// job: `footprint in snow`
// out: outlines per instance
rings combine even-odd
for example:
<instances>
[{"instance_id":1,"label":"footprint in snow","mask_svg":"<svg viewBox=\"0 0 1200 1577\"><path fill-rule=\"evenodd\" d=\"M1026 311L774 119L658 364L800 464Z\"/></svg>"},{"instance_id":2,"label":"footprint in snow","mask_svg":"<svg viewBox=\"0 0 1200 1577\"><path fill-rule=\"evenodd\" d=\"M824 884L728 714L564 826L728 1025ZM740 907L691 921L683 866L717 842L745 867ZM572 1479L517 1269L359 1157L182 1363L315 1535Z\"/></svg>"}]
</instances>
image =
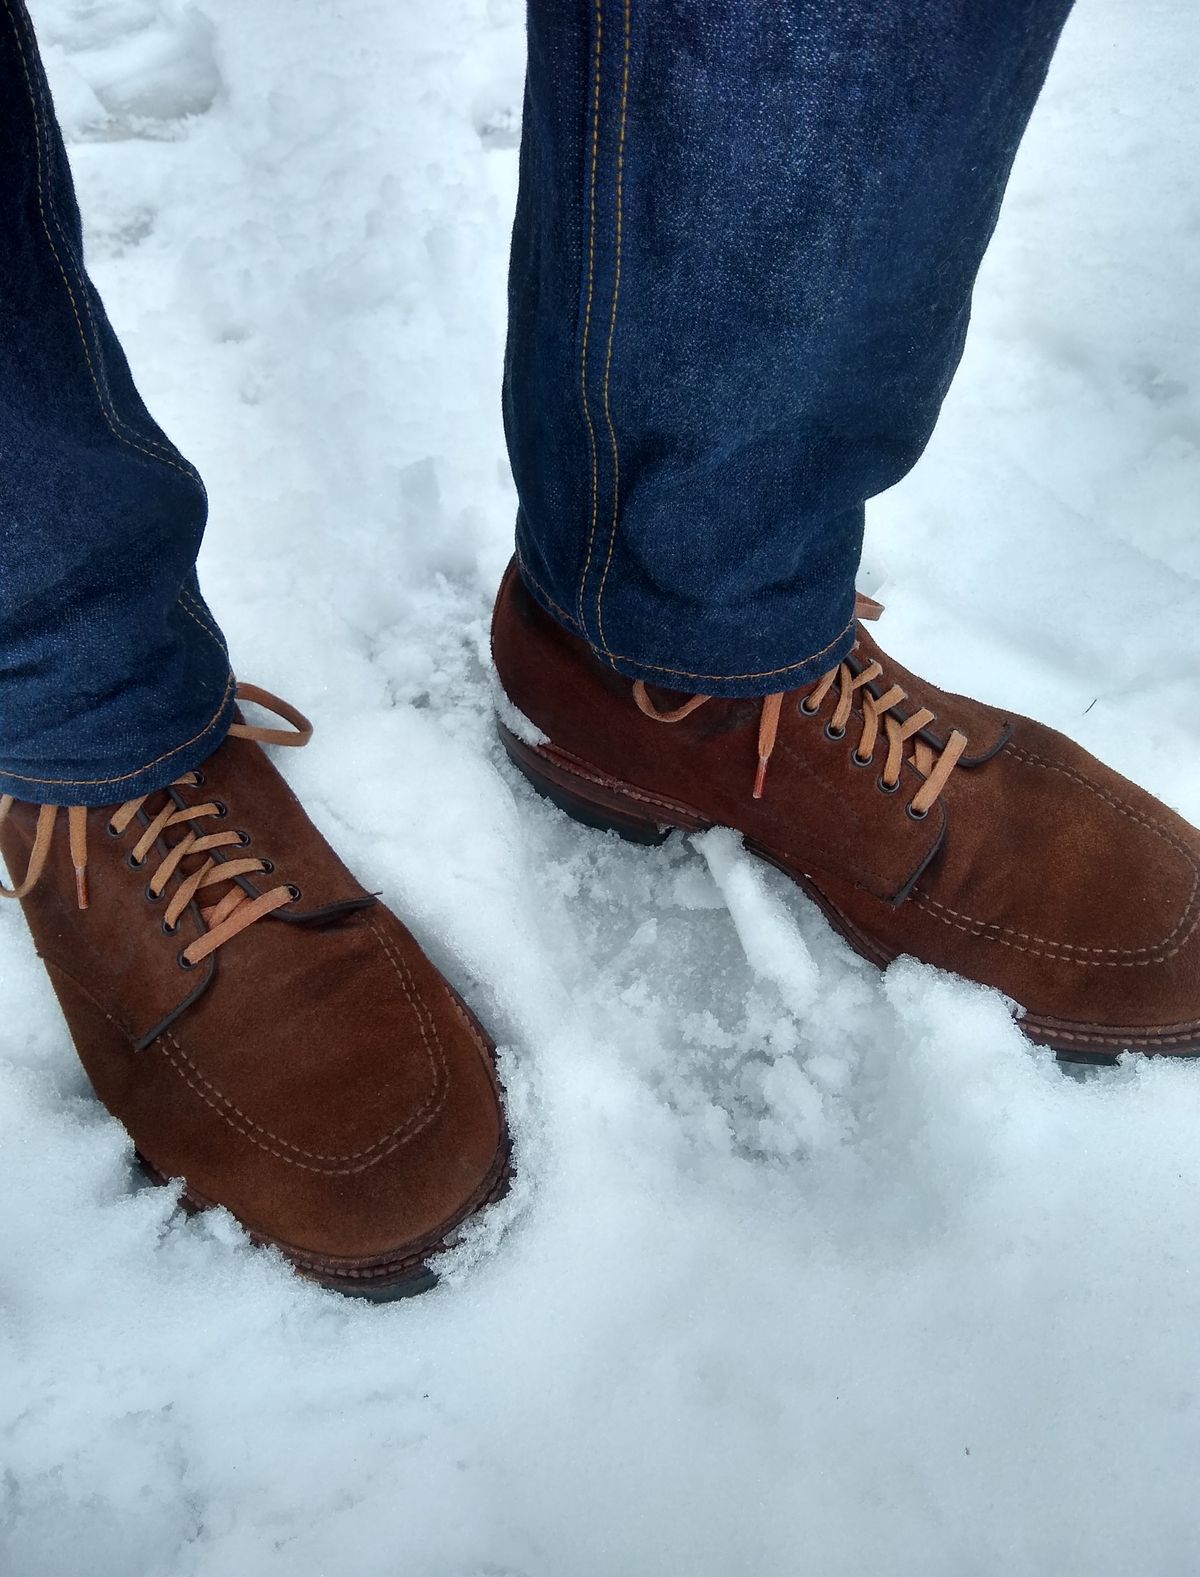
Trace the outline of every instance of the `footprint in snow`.
<instances>
[{"instance_id":1,"label":"footprint in snow","mask_svg":"<svg viewBox=\"0 0 1200 1577\"><path fill-rule=\"evenodd\" d=\"M198 10L166 0L121 0L98 7L89 0L75 0L60 11L53 22L36 17L53 85L58 112L68 139L97 141L170 136L180 121L210 109L223 84L214 53L212 24Z\"/></svg>"}]
</instances>

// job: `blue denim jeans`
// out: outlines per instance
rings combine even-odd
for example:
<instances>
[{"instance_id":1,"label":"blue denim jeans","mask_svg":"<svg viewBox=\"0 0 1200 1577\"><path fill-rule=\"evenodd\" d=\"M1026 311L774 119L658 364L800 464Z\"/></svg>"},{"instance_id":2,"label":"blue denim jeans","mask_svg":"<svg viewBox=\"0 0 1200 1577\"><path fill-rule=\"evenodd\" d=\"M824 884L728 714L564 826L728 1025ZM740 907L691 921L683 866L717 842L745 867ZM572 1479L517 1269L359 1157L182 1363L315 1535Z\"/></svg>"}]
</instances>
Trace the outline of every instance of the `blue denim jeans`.
<instances>
[{"instance_id":1,"label":"blue denim jeans","mask_svg":"<svg viewBox=\"0 0 1200 1577\"><path fill-rule=\"evenodd\" d=\"M780 691L827 671L848 650L865 501L901 479L925 447L964 344L974 278L996 220L1011 165L1071 0L529 0L529 59L518 206L513 241L504 412L519 501L517 551L529 592L617 671L678 689L735 696Z\"/></svg>"},{"instance_id":2,"label":"blue denim jeans","mask_svg":"<svg viewBox=\"0 0 1200 1577\"><path fill-rule=\"evenodd\" d=\"M202 480L149 416L83 264L80 219L67 162L23 0L0 0L0 791L24 800L64 804L112 804L160 786L212 754L233 717L233 684L224 642L200 594L194 569L207 513Z\"/></svg>"},{"instance_id":3,"label":"blue denim jeans","mask_svg":"<svg viewBox=\"0 0 1200 1577\"><path fill-rule=\"evenodd\" d=\"M786 688L830 667L847 647L865 500L901 477L925 445L962 347L974 274L994 224L1008 170L1071 0L530 0L527 86L503 405L519 496L518 551L531 592L620 672L711 693L752 694ZM0 0L0 793L58 804L109 804L149 791L201 762L218 746L232 718L233 686L224 642L200 594L195 568L207 507L201 479L148 414L84 267L79 213L24 0Z\"/></svg>"}]
</instances>

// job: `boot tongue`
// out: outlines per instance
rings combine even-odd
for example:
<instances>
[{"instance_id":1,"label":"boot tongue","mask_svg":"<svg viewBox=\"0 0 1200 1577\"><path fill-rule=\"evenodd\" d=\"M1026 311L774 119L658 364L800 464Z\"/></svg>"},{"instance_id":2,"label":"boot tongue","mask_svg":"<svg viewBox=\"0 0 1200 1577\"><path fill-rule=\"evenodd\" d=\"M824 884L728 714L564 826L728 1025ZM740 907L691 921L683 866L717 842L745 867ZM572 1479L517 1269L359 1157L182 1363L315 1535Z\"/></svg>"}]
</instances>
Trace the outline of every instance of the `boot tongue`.
<instances>
[{"instance_id":1,"label":"boot tongue","mask_svg":"<svg viewBox=\"0 0 1200 1577\"><path fill-rule=\"evenodd\" d=\"M149 825L168 805L180 811L197 809L207 803L221 804L205 785L173 785L150 796L142 807L143 825ZM160 834L158 846L170 850L189 838L203 839L228 829L228 822L215 812L186 821L169 823ZM166 888L167 892L210 863L220 865L224 860L236 857L242 852L236 843L222 847L205 849L186 855L175 868ZM235 886L236 877L206 885L197 897L201 910L212 910ZM152 866L158 863L153 849L147 857Z\"/></svg>"},{"instance_id":2,"label":"boot tongue","mask_svg":"<svg viewBox=\"0 0 1200 1577\"><path fill-rule=\"evenodd\" d=\"M1003 714L992 707L964 696L945 691L915 675L878 646L870 633L859 623L856 644L849 661L856 674L872 661L879 662L883 669L882 676L866 687L877 697L892 684L899 684L908 699L894 710L903 719L925 706L936 716L918 735L934 748L944 750L954 729L966 736L969 747L957 764L961 767L978 766L992 759L1012 735L1012 726Z\"/></svg>"},{"instance_id":3,"label":"boot tongue","mask_svg":"<svg viewBox=\"0 0 1200 1577\"><path fill-rule=\"evenodd\" d=\"M237 830L230 827L228 805L209 787L208 776L211 769L234 742L231 738L206 767L202 781L194 786L169 787L146 804L145 808L151 820L169 800L182 809L193 809L207 803L224 808L225 815L215 813L191 821L170 826L165 830L163 841L171 848L191 834L201 838L225 831ZM208 862L219 865L240 855L242 849L232 844L185 856L177 868L177 878L182 879L193 874ZM212 910L234 889L237 878L207 885L198 896L202 910ZM245 724L245 714L240 706L234 708L234 723ZM252 878L260 873L249 873Z\"/></svg>"},{"instance_id":4,"label":"boot tongue","mask_svg":"<svg viewBox=\"0 0 1200 1577\"><path fill-rule=\"evenodd\" d=\"M253 897L285 883L301 891L299 899L269 918L290 921L311 920L376 903L375 897L361 886L330 848L259 744L231 736L203 766L204 781L199 785L172 787L147 802L145 809L151 816L170 799L182 809L213 803L227 807L227 815L212 814L166 828L163 840L173 846L193 828L200 838L220 832L243 832L249 840L242 848L235 844L183 857L179 874L186 876L211 857L216 864L253 857L267 863L267 869L205 886L199 898L205 910L215 906L228 892L233 881Z\"/></svg>"}]
</instances>

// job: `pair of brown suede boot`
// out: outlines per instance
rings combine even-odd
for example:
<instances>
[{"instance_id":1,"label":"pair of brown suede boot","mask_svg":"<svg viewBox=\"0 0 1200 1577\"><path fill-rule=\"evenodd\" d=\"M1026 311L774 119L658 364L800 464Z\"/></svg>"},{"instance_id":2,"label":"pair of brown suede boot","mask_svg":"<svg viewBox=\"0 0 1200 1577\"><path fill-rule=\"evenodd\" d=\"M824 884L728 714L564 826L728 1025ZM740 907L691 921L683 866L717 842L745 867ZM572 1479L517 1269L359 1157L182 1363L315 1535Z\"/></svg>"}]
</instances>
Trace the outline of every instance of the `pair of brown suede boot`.
<instances>
[{"instance_id":1,"label":"pair of brown suede boot","mask_svg":"<svg viewBox=\"0 0 1200 1577\"><path fill-rule=\"evenodd\" d=\"M157 793L103 809L67 810L0 799L0 845L33 934L90 1080L155 1177L182 1177L190 1206L226 1205L256 1240L276 1245L303 1274L342 1290L392 1297L430 1284L429 1258L508 1182L509 1147L490 1041L402 923L347 872L262 751L263 743L305 743L308 723L276 698L243 686L244 698L275 707L296 733L239 724L206 764ZM492 649L504 694L530 726L500 726L509 755L536 787L578 819L651 844L675 829L729 825L811 896L854 949L879 966L904 953L999 989L1019 1005L1025 1035L1068 1059L1108 1060L1125 1050L1176 1055L1200 1053L1200 833L1055 731L927 685L884 656L860 623L855 651L814 685L757 701L660 693L620 676L544 613L510 566L496 601Z\"/></svg>"}]
</instances>

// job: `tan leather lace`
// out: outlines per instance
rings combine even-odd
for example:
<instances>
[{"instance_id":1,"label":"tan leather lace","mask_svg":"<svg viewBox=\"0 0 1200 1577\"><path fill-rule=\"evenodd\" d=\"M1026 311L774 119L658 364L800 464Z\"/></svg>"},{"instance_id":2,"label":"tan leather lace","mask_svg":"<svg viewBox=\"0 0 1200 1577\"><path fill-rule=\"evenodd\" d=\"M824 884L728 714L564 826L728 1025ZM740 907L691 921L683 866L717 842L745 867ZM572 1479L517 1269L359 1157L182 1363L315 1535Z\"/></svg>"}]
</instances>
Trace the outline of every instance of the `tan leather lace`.
<instances>
[{"instance_id":1,"label":"tan leather lace","mask_svg":"<svg viewBox=\"0 0 1200 1577\"><path fill-rule=\"evenodd\" d=\"M886 755L878 782L882 790L893 793L899 786L906 748L911 744L911 763L925 780L908 805L909 814L921 820L934 805L967 747L967 737L954 729L939 750L918 736L936 718L933 712L923 706L903 720L893 710L908 698L902 687L894 683L877 699L867 687L883 675L882 664L872 659L857 676L845 660L825 674L800 702L800 712L809 717L815 716L836 685L838 697L825 731L833 741L844 737L857 700L862 704L862 732L853 756L857 766L869 767L881 737L886 743ZM777 692L763 697L758 736L758 764L752 797L762 798L767 770L776 742L782 708L787 692ZM634 681L633 691L638 710L653 720L668 724L681 722L713 697L697 694L676 708L660 712L650 699L645 682ZM884 612L881 604L859 593L856 600L856 618L875 621Z\"/></svg>"},{"instance_id":2,"label":"tan leather lace","mask_svg":"<svg viewBox=\"0 0 1200 1577\"><path fill-rule=\"evenodd\" d=\"M147 886L148 895L160 900L184 861L195 855L207 856L198 867L182 876L163 913L164 929L174 930L187 907L205 890L244 875L267 873L274 867L253 855L219 861L211 858L211 850L245 846L245 837L235 829L204 833L197 824L208 817L225 817L227 809L216 799L181 808L170 798L147 823L128 856L135 868L145 863L158 840L172 827L188 829L160 861ZM206 930L179 955L186 967L192 967L251 924L300 896L291 885L279 885L253 899L235 883L222 897L199 911ZM34 839L25 876L11 888L0 884L0 898L20 899L33 891L44 874L60 809L66 809L70 853L74 869L77 905L82 911L89 907L88 882L87 807L43 804L39 810ZM293 725L287 730L235 722L228 731L233 736L271 744L298 747L309 743L313 727L302 714L278 697L249 683L237 689L237 699L260 705ZM124 802L111 814L107 830L115 839L127 831L157 791ZM175 779L170 786L193 788L204 784L202 771L190 771ZM9 794L0 796L0 823L6 818L15 799Z\"/></svg>"}]
</instances>

